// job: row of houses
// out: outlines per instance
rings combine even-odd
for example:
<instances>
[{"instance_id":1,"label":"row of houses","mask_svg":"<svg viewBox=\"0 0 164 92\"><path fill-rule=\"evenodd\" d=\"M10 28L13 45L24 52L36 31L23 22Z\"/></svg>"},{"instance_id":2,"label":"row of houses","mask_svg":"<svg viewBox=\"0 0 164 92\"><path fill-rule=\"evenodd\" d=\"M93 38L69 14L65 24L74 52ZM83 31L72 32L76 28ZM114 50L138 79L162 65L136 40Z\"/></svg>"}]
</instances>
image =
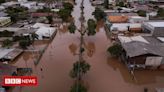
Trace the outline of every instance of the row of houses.
<instances>
[{"instance_id":1,"label":"row of houses","mask_svg":"<svg viewBox=\"0 0 164 92\"><path fill-rule=\"evenodd\" d=\"M122 60L127 66L128 68L133 69L138 69L142 68L147 69L164 69L164 21L160 20L150 20L146 17L140 17L133 13L115 13L117 14L108 15L106 23L107 28L110 33L116 33L115 38L116 42L121 45L122 49L122 52L120 56ZM133 35L127 35L123 33L130 33ZM120 15L123 14L125 15Z\"/></svg>"}]
</instances>

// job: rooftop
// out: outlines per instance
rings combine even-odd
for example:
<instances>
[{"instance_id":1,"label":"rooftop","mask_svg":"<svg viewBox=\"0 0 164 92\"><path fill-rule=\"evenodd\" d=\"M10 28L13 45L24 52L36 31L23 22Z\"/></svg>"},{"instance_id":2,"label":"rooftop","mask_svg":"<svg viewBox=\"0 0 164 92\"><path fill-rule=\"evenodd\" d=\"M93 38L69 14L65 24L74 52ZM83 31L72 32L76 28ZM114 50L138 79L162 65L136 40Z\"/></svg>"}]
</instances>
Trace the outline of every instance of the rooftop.
<instances>
[{"instance_id":1,"label":"rooftop","mask_svg":"<svg viewBox=\"0 0 164 92\"><path fill-rule=\"evenodd\" d=\"M164 27L164 21L157 21L159 22L155 21L153 22L145 22L145 24L146 24L153 27Z\"/></svg>"},{"instance_id":2,"label":"rooftop","mask_svg":"<svg viewBox=\"0 0 164 92\"><path fill-rule=\"evenodd\" d=\"M108 19L110 22L115 23L124 23L128 21L128 16L109 16Z\"/></svg>"},{"instance_id":3,"label":"rooftop","mask_svg":"<svg viewBox=\"0 0 164 92\"><path fill-rule=\"evenodd\" d=\"M143 36L141 40L141 37L136 37L135 40L131 40L131 39L127 37L127 39L125 39L123 38L119 39L122 45L122 46L126 52L129 57L133 57L147 54L151 54L164 57L164 44L160 42L160 41L153 37L149 36L144 36L144 38ZM126 42L122 41L121 39L124 39Z\"/></svg>"}]
</instances>

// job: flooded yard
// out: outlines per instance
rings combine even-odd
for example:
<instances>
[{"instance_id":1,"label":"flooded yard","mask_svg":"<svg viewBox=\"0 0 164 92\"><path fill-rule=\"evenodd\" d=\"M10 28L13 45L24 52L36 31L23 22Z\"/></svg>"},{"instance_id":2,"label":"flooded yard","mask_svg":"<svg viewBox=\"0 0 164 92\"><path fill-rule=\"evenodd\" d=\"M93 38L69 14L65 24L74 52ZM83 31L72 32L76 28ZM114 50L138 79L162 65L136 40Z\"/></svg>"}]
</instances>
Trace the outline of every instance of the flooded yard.
<instances>
[{"instance_id":1,"label":"flooded yard","mask_svg":"<svg viewBox=\"0 0 164 92\"><path fill-rule=\"evenodd\" d=\"M91 66L91 68L89 72L84 76L84 80L87 85L88 89L89 88L88 92L143 92L145 87L148 88L149 92L154 92L156 88L160 88L164 87L164 71L147 70L141 71L135 71L136 81L134 80L133 79L125 65L117 59L111 58L107 52L106 53L107 48L111 45L111 41L107 38L104 30L103 23L99 22L97 28L97 32L95 36L86 36L84 37L86 52L85 50L85 55L84 57L86 60ZM38 77L38 82L39 82L38 86L34 87L17 87L12 91L15 92L69 92L70 90L71 85L73 84L73 80L70 78L69 73L72 67L72 64L79 58L75 55L77 51L79 42L79 38L80 36L78 32L74 33L76 34L70 34L66 29L64 30L58 30L57 34L53 40L49 45L42 57L39 64L36 67L34 64L34 60L36 59L37 55L29 52L23 54L20 58L15 61L14 65L20 67L29 67L33 69L33 75ZM89 18L93 18L92 13L94 11L94 7L92 7L89 1L90 0L84 0L84 5L85 19L88 20ZM75 19L75 20L76 25L79 29L80 25L79 19L80 15L80 6L81 0L76 0L77 5L75 6L74 11L72 14ZM37 44L42 46L42 44L38 43ZM43 69L41 72L41 68Z\"/></svg>"}]
</instances>

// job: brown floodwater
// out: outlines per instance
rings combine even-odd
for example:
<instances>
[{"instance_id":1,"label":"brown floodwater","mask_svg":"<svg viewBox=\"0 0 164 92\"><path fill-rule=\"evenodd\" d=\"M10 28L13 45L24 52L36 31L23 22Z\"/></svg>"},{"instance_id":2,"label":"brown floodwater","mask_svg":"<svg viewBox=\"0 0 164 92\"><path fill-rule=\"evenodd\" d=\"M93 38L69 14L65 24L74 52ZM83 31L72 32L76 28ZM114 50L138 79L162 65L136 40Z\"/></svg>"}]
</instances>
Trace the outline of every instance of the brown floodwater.
<instances>
[{"instance_id":1,"label":"brown floodwater","mask_svg":"<svg viewBox=\"0 0 164 92\"><path fill-rule=\"evenodd\" d=\"M106 50L111 44L111 42L106 36L102 23L100 22L97 27L97 32L95 36L84 36L86 52L85 50L84 60L85 59L91 65L91 69L90 70L84 77L84 81L87 86L89 91L87 92L143 92L144 88L144 87L148 88L149 92L154 92L155 88L159 88L164 87L164 71L153 71L149 70L139 71L135 71L136 82L132 77L127 69L124 64L123 64L118 60L110 57L106 51ZM61 28L53 40L49 45L42 57L39 64L36 67L34 64L34 60L38 57L37 53L26 52L15 61L14 65L20 67L29 67L33 69L33 75L38 77L38 82L39 82L38 86L34 87L20 87L22 88L17 87L12 91L15 92L69 92L70 88L74 82L74 80L70 78L69 73L72 67L72 64L78 60L78 56L75 54L78 52L79 38L80 36L78 32L74 33L76 34L69 34L64 27L63 31ZM89 1L90 0L84 0L84 3L85 9L84 9L86 21L90 18L93 18L92 13L94 11L94 7L92 7ZM76 0L77 4L74 9L74 11L72 14L75 19L76 26L80 27L79 16L80 18L80 6L81 0ZM40 70L42 67L43 71Z\"/></svg>"}]
</instances>

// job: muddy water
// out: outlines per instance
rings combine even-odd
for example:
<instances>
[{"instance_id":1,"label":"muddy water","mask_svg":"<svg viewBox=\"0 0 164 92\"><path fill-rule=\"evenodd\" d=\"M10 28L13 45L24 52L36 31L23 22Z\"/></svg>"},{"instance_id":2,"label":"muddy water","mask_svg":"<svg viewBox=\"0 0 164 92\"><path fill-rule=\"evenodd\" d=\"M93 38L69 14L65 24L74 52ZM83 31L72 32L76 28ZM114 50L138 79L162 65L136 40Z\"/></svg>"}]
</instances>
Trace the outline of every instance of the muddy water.
<instances>
[{"instance_id":1,"label":"muddy water","mask_svg":"<svg viewBox=\"0 0 164 92\"><path fill-rule=\"evenodd\" d=\"M89 92L143 92L143 88L146 87L151 91L148 92L153 92L155 87L164 87L164 72L162 71L136 71L135 73L137 81L132 80L132 76L129 73L126 67L120 62L116 59L110 58L106 52L106 50L111 43L109 39L107 39L106 35L102 26L103 25L98 25L97 30L97 34L94 36L89 36L91 37L86 36L84 37L85 41L85 46L86 50L84 58L86 59L89 64L91 64L91 69L84 78L86 84L89 89ZM77 31L75 34L71 34L65 31L60 31L62 32L58 32L56 36L47 49L43 55L40 62L36 68L33 63L33 62L37 56L38 55L34 56L34 55L30 53L26 53L21 56L17 61L15 64L16 66L25 67L29 67L33 68L33 74L31 75L34 75L38 77L39 83L37 87L26 87L20 88L18 87L13 90L15 92L69 92L70 88L70 87L73 83L73 81L69 76L69 71L71 70L72 66L72 64L79 58L75 55L77 52L79 41L79 35ZM81 0L76 0L77 5L76 5L73 13L72 13L75 20L76 26L80 27L79 16L80 18L80 6ZM85 10L84 8L85 16L86 20L93 17L91 14L94 9L91 5L89 1L90 0L84 0L84 2ZM40 70L42 67L43 71ZM102 24L101 22L98 24Z\"/></svg>"}]
</instances>

